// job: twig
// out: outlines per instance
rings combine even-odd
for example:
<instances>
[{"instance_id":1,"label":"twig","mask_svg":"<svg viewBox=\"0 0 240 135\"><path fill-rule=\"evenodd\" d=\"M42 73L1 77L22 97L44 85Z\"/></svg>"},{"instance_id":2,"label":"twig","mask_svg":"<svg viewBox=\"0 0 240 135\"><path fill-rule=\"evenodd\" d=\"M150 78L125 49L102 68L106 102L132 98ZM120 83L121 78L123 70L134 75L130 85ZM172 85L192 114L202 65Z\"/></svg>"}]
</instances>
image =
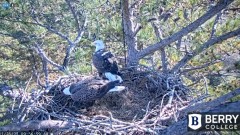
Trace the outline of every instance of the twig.
<instances>
[{"instance_id":1,"label":"twig","mask_svg":"<svg viewBox=\"0 0 240 135\"><path fill-rule=\"evenodd\" d=\"M213 65L217 63L221 62L221 60L217 60L215 61L209 62L199 66L188 68L182 69L180 72L180 74L185 74L183 73L189 72L195 70L196 70L208 67L208 66Z\"/></svg>"},{"instance_id":2,"label":"twig","mask_svg":"<svg viewBox=\"0 0 240 135\"><path fill-rule=\"evenodd\" d=\"M133 35L136 36L138 32L142 29L142 26L139 24L138 23L134 31Z\"/></svg>"},{"instance_id":3,"label":"twig","mask_svg":"<svg viewBox=\"0 0 240 135\"><path fill-rule=\"evenodd\" d=\"M161 50L161 54L162 68L163 68L162 72L165 72L163 73L167 72L168 68L167 70L168 65L167 60L165 49L166 48L159 49Z\"/></svg>"},{"instance_id":4,"label":"twig","mask_svg":"<svg viewBox=\"0 0 240 135\"><path fill-rule=\"evenodd\" d=\"M197 104L193 106L190 106L180 111L180 114L181 112L183 116L184 115L189 112L198 111L203 110L203 107L205 111L209 110L209 109L219 105L234 97L238 95L240 95L240 88L239 88L235 89L235 90L220 97L218 97L218 98L211 101Z\"/></svg>"},{"instance_id":5,"label":"twig","mask_svg":"<svg viewBox=\"0 0 240 135\"><path fill-rule=\"evenodd\" d=\"M44 73L45 77L45 85L47 89L49 86L49 80L48 71L49 73L47 65L47 61L42 57L42 69Z\"/></svg>"},{"instance_id":6,"label":"twig","mask_svg":"<svg viewBox=\"0 0 240 135\"><path fill-rule=\"evenodd\" d=\"M205 94L208 95L208 86L206 77L202 75L202 76L204 80L205 87L206 91L205 89Z\"/></svg>"},{"instance_id":7,"label":"twig","mask_svg":"<svg viewBox=\"0 0 240 135\"><path fill-rule=\"evenodd\" d=\"M189 54L187 54L174 66L171 70L172 73L176 72L181 68L186 65L186 63L192 59L194 57L208 48L220 42L222 42L222 41L235 36L239 34L240 32L240 28L239 28L235 30L222 35L214 38L210 39L206 42L199 48L194 50L193 53Z\"/></svg>"},{"instance_id":8,"label":"twig","mask_svg":"<svg viewBox=\"0 0 240 135\"><path fill-rule=\"evenodd\" d=\"M79 21L79 19L76 14L76 12L74 8L71 4L69 0L65 0L65 1L70 9L71 12L75 21L77 30L78 32L82 31L80 29L80 25L78 19Z\"/></svg>"},{"instance_id":9,"label":"twig","mask_svg":"<svg viewBox=\"0 0 240 135\"><path fill-rule=\"evenodd\" d=\"M161 102L159 114L156 121L155 120L154 125L158 124L156 123L160 121L158 120L161 120L162 115L163 111L162 113L163 105L163 103L165 96L169 95L171 93L169 92L164 95L163 96ZM155 127L156 126L154 126L154 127Z\"/></svg>"},{"instance_id":10,"label":"twig","mask_svg":"<svg viewBox=\"0 0 240 135\"><path fill-rule=\"evenodd\" d=\"M212 27L211 36L210 34L210 39L215 37L216 27L217 29L217 24L222 14L223 13L219 12L216 17Z\"/></svg>"},{"instance_id":11,"label":"twig","mask_svg":"<svg viewBox=\"0 0 240 135\"><path fill-rule=\"evenodd\" d=\"M198 28L201 25L218 13L223 9L225 8L235 0L227 0L229 1L224 0L220 0L217 5L212 8L206 13L195 21L187 26L183 28L179 31L163 40L152 45L142 50L138 53L138 57L141 58L145 57L147 55L151 54L157 50L160 50L158 49L163 48L168 45L178 40L185 35L186 35L191 32Z\"/></svg>"},{"instance_id":12,"label":"twig","mask_svg":"<svg viewBox=\"0 0 240 135\"><path fill-rule=\"evenodd\" d=\"M167 104L171 106L172 102L174 96L175 90L176 89L172 88L169 94L169 99Z\"/></svg>"},{"instance_id":13,"label":"twig","mask_svg":"<svg viewBox=\"0 0 240 135\"><path fill-rule=\"evenodd\" d=\"M62 66L61 66L58 64L49 59L44 52L39 46L40 45L36 44L34 49L36 50L36 51L42 58L55 67L56 67L60 70L62 71L63 70Z\"/></svg>"}]
</instances>

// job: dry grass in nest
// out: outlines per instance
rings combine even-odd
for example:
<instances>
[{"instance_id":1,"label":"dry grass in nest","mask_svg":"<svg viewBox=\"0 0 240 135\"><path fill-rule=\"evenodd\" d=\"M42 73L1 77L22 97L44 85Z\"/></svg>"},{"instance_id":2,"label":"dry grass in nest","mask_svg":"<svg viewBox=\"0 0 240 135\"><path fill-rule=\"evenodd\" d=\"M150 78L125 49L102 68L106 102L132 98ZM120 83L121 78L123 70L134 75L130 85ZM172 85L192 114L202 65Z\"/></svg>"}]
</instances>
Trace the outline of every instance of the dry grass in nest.
<instances>
[{"instance_id":1,"label":"dry grass in nest","mask_svg":"<svg viewBox=\"0 0 240 135\"><path fill-rule=\"evenodd\" d=\"M84 108L83 104L73 101L70 96L67 96L63 94L62 90L70 85L94 76L73 75L61 77L60 79L55 81L55 84L51 87L49 91L37 90L31 94L25 91L24 96L20 96L17 102L19 102L19 105L16 110L13 103L11 110L17 113L16 119L12 121L26 121L36 120L40 121L49 120L59 120L74 123L75 127L67 129L56 130L62 133L71 133L75 132L82 133L88 133L99 134L103 133L134 134L146 133L157 134L165 126L172 122L174 114L176 113L179 108L182 108L187 106L189 100L192 100L190 95L191 91L183 83L179 76L171 74L164 74L146 69L140 69L136 70L126 69L122 71L123 82L121 85L128 87L124 91L112 93L108 93L102 98L94 102L94 105L86 109Z\"/></svg>"},{"instance_id":2,"label":"dry grass in nest","mask_svg":"<svg viewBox=\"0 0 240 135\"><path fill-rule=\"evenodd\" d=\"M69 96L63 95L62 90L66 87L73 83L80 81L87 76L81 76L77 75L69 77L63 79L50 90L49 96L52 96L52 103L51 107L48 107L48 111L56 112L60 113L66 111L66 109L76 113L85 115L89 117L93 117L95 115L108 115L109 112L111 112L114 118L126 121L136 121L142 119L146 113L146 108L151 109L156 108L156 106L160 106L161 102L163 101L163 104L167 104L169 98L166 98L169 96L165 96L165 100L162 100L163 96L170 92L171 89L175 88L175 93L184 101L188 100L188 91L189 91L178 76L170 75L165 75L154 72L147 71L131 70L122 71L124 81L121 85L128 87L125 91L112 93L107 93L104 97L99 100L97 100L93 106L86 109L79 103L74 102ZM91 75L87 77L92 77Z\"/></svg>"}]
</instances>

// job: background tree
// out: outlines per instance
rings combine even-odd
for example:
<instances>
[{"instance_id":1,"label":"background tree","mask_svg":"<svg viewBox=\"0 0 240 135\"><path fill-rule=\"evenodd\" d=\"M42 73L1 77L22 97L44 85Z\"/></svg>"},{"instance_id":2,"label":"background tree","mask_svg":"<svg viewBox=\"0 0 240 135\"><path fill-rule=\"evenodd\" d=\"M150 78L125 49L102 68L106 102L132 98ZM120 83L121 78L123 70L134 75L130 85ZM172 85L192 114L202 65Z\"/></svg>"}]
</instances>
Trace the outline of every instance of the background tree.
<instances>
[{"instance_id":1,"label":"background tree","mask_svg":"<svg viewBox=\"0 0 240 135\"><path fill-rule=\"evenodd\" d=\"M91 44L94 40L99 39L104 40L109 50L115 53L119 61L119 64L122 70L134 67L137 69L144 67L156 73L164 74L167 76L180 76L189 88L193 88L214 96L207 99L211 99L224 94L233 96L239 94L239 89L228 94L232 90L240 87L239 82L240 48L239 44L240 22L240 2L237 0L186 0L182 1L172 0L130 0L109 0L101 1L95 0L87 1L75 0L77 1L67 0L54 1L52 0L11 0L1 2L0 15L0 84L6 82L10 85L16 87L22 91L32 91L35 89L47 89L51 88L52 82L56 81L59 76L66 75L71 75L75 73L84 74L93 74L94 70L91 65L91 55L94 49ZM4 100L3 96L0 96L1 107L0 116L9 105L9 101ZM228 96L224 101L229 100Z\"/></svg>"}]
</instances>

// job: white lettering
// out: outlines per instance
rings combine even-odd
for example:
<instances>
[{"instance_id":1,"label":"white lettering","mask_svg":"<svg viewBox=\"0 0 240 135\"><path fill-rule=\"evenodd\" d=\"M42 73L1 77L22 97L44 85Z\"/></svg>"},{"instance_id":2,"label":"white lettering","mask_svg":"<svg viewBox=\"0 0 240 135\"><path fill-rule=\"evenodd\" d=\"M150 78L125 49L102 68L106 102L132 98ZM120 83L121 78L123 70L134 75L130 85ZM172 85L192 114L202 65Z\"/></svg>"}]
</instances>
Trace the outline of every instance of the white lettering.
<instances>
[{"instance_id":1,"label":"white lettering","mask_svg":"<svg viewBox=\"0 0 240 135\"><path fill-rule=\"evenodd\" d=\"M233 130L237 130L238 129L238 125L211 125L207 124L206 126L205 124L205 129L209 129L214 130L216 129L221 130L226 130L230 129Z\"/></svg>"},{"instance_id":2,"label":"white lettering","mask_svg":"<svg viewBox=\"0 0 240 135\"><path fill-rule=\"evenodd\" d=\"M211 125L211 129L215 129L217 127L215 125Z\"/></svg>"},{"instance_id":3,"label":"white lettering","mask_svg":"<svg viewBox=\"0 0 240 135\"><path fill-rule=\"evenodd\" d=\"M233 116L235 115L232 116L234 120L234 123L237 123L237 119L239 116L240 115Z\"/></svg>"},{"instance_id":4,"label":"white lettering","mask_svg":"<svg viewBox=\"0 0 240 135\"><path fill-rule=\"evenodd\" d=\"M224 115L219 115L219 123L225 123L224 119L225 119Z\"/></svg>"},{"instance_id":5,"label":"white lettering","mask_svg":"<svg viewBox=\"0 0 240 135\"><path fill-rule=\"evenodd\" d=\"M228 123L229 120L229 123L233 123L231 122L232 116L233 115L226 115L226 121L224 122Z\"/></svg>"},{"instance_id":6,"label":"white lettering","mask_svg":"<svg viewBox=\"0 0 240 135\"><path fill-rule=\"evenodd\" d=\"M218 123L218 115L212 115L212 123Z\"/></svg>"},{"instance_id":7,"label":"white lettering","mask_svg":"<svg viewBox=\"0 0 240 135\"><path fill-rule=\"evenodd\" d=\"M211 115L206 115L205 118L205 123L211 123Z\"/></svg>"},{"instance_id":8,"label":"white lettering","mask_svg":"<svg viewBox=\"0 0 240 135\"><path fill-rule=\"evenodd\" d=\"M208 124L207 126L206 124L205 129L210 129Z\"/></svg>"}]
</instances>

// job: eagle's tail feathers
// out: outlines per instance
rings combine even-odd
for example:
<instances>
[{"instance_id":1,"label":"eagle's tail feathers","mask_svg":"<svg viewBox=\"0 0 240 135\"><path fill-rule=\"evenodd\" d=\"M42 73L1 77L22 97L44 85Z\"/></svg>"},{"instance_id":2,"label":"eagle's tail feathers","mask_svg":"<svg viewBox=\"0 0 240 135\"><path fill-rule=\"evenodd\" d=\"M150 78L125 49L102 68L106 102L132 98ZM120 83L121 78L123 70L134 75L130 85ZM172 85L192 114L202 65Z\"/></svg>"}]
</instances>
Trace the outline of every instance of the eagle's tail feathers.
<instances>
[{"instance_id":1,"label":"eagle's tail feathers","mask_svg":"<svg viewBox=\"0 0 240 135\"><path fill-rule=\"evenodd\" d=\"M109 72L106 72L105 74L106 78L110 81L114 81L114 75Z\"/></svg>"},{"instance_id":2,"label":"eagle's tail feathers","mask_svg":"<svg viewBox=\"0 0 240 135\"><path fill-rule=\"evenodd\" d=\"M63 90L63 93L66 95L72 95L70 92L70 86L66 88Z\"/></svg>"},{"instance_id":3,"label":"eagle's tail feathers","mask_svg":"<svg viewBox=\"0 0 240 135\"><path fill-rule=\"evenodd\" d=\"M114 81L119 80L120 83L123 81L121 77L119 75L115 75L109 72L106 72L105 74L106 78L110 81Z\"/></svg>"},{"instance_id":4,"label":"eagle's tail feathers","mask_svg":"<svg viewBox=\"0 0 240 135\"><path fill-rule=\"evenodd\" d=\"M111 92L122 91L126 88L123 86L115 86L115 87L109 90L109 92Z\"/></svg>"}]
</instances>

